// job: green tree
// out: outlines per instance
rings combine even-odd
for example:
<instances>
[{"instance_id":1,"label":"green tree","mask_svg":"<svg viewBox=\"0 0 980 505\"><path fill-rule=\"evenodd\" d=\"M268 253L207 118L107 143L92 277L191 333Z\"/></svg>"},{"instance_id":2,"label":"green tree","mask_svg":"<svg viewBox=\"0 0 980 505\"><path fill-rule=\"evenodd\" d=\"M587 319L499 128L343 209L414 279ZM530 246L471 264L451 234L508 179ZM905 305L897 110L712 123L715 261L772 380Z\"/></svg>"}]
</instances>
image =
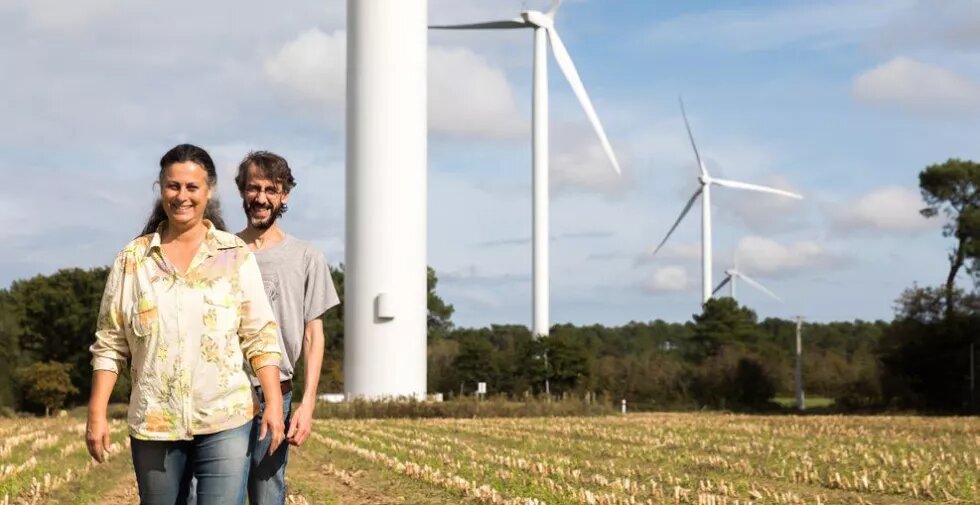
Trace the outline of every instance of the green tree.
<instances>
[{"instance_id":1,"label":"green tree","mask_svg":"<svg viewBox=\"0 0 980 505\"><path fill-rule=\"evenodd\" d=\"M454 366L454 362L459 353L460 345L458 341L446 338L431 340L427 347L427 391L434 393L440 392L446 394L458 392L460 383Z\"/></svg>"},{"instance_id":2,"label":"green tree","mask_svg":"<svg viewBox=\"0 0 980 505\"><path fill-rule=\"evenodd\" d=\"M28 359L39 361L55 361L71 365L71 380L84 398L90 390L91 374L89 347L93 342L100 303L109 269L102 267L85 270L77 268L63 269L49 276L39 275L27 280L15 281L9 289L21 327L20 341L22 351L27 354Z\"/></svg>"},{"instance_id":3,"label":"green tree","mask_svg":"<svg viewBox=\"0 0 980 505\"><path fill-rule=\"evenodd\" d=\"M580 339L565 335L561 332L555 332L546 337L541 337L540 340L547 357L547 373L552 394L560 394L573 391L580 385L588 382L591 376L593 355Z\"/></svg>"},{"instance_id":4,"label":"green tree","mask_svg":"<svg viewBox=\"0 0 980 505\"><path fill-rule=\"evenodd\" d=\"M919 186L927 206L920 211L925 217L933 217L943 214L948 218L943 230L945 236L954 238L956 243L949 257L950 266L945 285L946 315L950 316L954 310L953 290L957 274L965 266L976 278L980 278L978 263L980 256L980 164L970 161L950 158L945 163L927 166L919 175Z\"/></svg>"},{"instance_id":5,"label":"green tree","mask_svg":"<svg viewBox=\"0 0 980 505\"><path fill-rule=\"evenodd\" d=\"M695 323L689 354L696 362L708 357L716 355L722 346L729 344L750 345L754 344L759 340L762 333L757 323L757 317L754 311L745 307L739 306L735 300L728 297L711 299L704 305L702 313L693 315Z\"/></svg>"},{"instance_id":6,"label":"green tree","mask_svg":"<svg viewBox=\"0 0 980 505\"><path fill-rule=\"evenodd\" d=\"M58 408L63 405L68 395L77 393L78 389L71 382L70 372L72 364L53 362L38 362L18 370L18 378L23 385L25 397L30 401L45 407L45 416L50 415L51 410Z\"/></svg>"},{"instance_id":7,"label":"green tree","mask_svg":"<svg viewBox=\"0 0 980 505\"><path fill-rule=\"evenodd\" d=\"M772 372L764 363L763 359L739 346L722 346L716 354L704 360L698 368L694 384L694 394L701 403L724 408L734 407L753 408L764 406L775 393L777 384Z\"/></svg>"},{"instance_id":8,"label":"green tree","mask_svg":"<svg viewBox=\"0 0 980 505\"><path fill-rule=\"evenodd\" d=\"M5 366L0 367L0 407L6 407L15 409L20 406L18 400L19 394L14 371L22 364L20 348L20 325L15 303L7 290L0 290L0 363L4 363Z\"/></svg>"},{"instance_id":9,"label":"green tree","mask_svg":"<svg viewBox=\"0 0 980 505\"><path fill-rule=\"evenodd\" d=\"M759 360L747 357L743 357L738 361L733 380L735 388L733 397L737 404L745 406L759 407L765 405L774 395L776 391L776 384L771 375Z\"/></svg>"},{"instance_id":10,"label":"green tree","mask_svg":"<svg viewBox=\"0 0 980 505\"><path fill-rule=\"evenodd\" d=\"M946 290L944 286L935 288L914 287L906 290L898 301L895 321L880 339L878 353L884 367L881 388L885 399L896 406L946 412L967 410L970 406L969 377L969 346L980 334L980 317L971 310L969 297L964 296L961 290L955 288L952 293L953 311L947 315Z\"/></svg>"},{"instance_id":11,"label":"green tree","mask_svg":"<svg viewBox=\"0 0 980 505\"><path fill-rule=\"evenodd\" d=\"M330 266L330 274L340 302L337 306L330 309L322 317L325 339L324 359L321 368L320 380L318 386L318 391L325 393L331 392L335 393L344 391L343 369L345 332L344 321L345 281L344 264L340 263L337 267Z\"/></svg>"},{"instance_id":12,"label":"green tree","mask_svg":"<svg viewBox=\"0 0 980 505\"><path fill-rule=\"evenodd\" d=\"M428 311L427 320L427 327L430 335L441 336L452 327L451 317L455 310L453 305L446 303L436 292L436 287L438 283L438 278L435 271L432 267L427 267L427 307Z\"/></svg>"},{"instance_id":13,"label":"green tree","mask_svg":"<svg viewBox=\"0 0 980 505\"><path fill-rule=\"evenodd\" d=\"M460 344L459 350L453 361L453 365L462 393L475 391L478 382L488 382L488 392L497 392L495 361L494 356L495 350L493 346L487 339L472 336L464 339Z\"/></svg>"}]
</instances>

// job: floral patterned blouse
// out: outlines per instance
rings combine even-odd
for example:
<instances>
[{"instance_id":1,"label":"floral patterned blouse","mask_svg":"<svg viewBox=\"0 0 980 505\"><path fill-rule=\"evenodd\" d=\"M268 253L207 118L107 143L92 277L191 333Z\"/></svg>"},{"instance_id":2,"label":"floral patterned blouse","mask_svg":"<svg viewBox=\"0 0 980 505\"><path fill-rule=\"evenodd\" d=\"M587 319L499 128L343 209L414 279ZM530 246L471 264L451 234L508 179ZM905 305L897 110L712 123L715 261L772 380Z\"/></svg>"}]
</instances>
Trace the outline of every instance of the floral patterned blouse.
<instances>
[{"instance_id":1,"label":"floral patterned blouse","mask_svg":"<svg viewBox=\"0 0 980 505\"><path fill-rule=\"evenodd\" d=\"M129 243L118 255L111 269L101 303L95 342L91 347L93 369L120 373L129 358L132 384L128 418L131 436L143 440L184 440L241 426L250 421L257 412L257 405L244 364L247 359L254 371L266 366L278 366L280 358L276 326L255 257L242 240L232 234L217 230L207 221L209 231L185 274L179 274L162 253L160 233L166 222L155 233L142 236Z\"/></svg>"}]
</instances>

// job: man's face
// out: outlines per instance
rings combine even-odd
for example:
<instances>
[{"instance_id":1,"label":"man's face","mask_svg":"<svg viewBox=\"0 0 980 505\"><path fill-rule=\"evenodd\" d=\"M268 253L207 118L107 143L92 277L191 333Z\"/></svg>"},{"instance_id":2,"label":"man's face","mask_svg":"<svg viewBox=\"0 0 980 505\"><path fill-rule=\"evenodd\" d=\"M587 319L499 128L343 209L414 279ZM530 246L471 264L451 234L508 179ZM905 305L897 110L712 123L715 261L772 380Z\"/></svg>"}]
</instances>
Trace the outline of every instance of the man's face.
<instances>
[{"instance_id":1,"label":"man's face","mask_svg":"<svg viewBox=\"0 0 980 505\"><path fill-rule=\"evenodd\" d=\"M288 194L283 192L282 185L268 178L264 172L253 164L248 169L244 189L241 193L243 200L243 207L250 226L260 230L268 229L282 214L283 205L288 202Z\"/></svg>"}]
</instances>

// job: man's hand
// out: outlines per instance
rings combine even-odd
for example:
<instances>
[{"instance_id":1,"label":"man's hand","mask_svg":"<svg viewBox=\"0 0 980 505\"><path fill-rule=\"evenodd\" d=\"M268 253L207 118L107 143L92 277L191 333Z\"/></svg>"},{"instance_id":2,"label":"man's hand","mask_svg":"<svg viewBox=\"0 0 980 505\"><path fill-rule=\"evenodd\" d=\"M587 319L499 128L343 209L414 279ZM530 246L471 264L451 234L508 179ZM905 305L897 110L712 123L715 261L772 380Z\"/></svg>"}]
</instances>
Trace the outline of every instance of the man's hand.
<instances>
[{"instance_id":1,"label":"man's hand","mask_svg":"<svg viewBox=\"0 0 980 505\"><path fill-rule=\"evenodd\" d=\"M295 409L291 417L289 429L287 437L290 444L298 447L302 445L310 435L312 429L313 413L313 402L304 402Z\"/></svg>"},{"instance_id":2,"label":"man's hand","mask_svg":"<svg viewBox=\"0 0 980 505\"><path fill-rule=\"evenodd\" d=\"M89 415L86 431L86 442L88 451L92 458L99 463L103 463L106 459L106 453L111 449L109 424L105 415Z\"/></svg>"}]
</instances>

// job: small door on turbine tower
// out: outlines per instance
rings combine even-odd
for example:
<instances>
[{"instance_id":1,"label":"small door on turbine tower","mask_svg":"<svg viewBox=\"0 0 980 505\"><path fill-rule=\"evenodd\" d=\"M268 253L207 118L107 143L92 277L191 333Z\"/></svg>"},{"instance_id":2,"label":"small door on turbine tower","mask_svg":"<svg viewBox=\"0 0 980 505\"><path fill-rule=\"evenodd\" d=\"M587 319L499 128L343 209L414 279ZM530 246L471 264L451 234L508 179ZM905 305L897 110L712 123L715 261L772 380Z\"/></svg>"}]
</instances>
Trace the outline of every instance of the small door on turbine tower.
<instances>
[{"instance_id":1,"label":"small door on turbine tower","mask_svg":"<svg viewBox=\"0 0 980 505\"><path fill-rule=\"evenodd\" d=\"M376 297L375 301L376 317L378 320L385 321L393 320L394 318L392 303L389 296L385 293L379 293Z\"/></svg>"}]
</instances>

